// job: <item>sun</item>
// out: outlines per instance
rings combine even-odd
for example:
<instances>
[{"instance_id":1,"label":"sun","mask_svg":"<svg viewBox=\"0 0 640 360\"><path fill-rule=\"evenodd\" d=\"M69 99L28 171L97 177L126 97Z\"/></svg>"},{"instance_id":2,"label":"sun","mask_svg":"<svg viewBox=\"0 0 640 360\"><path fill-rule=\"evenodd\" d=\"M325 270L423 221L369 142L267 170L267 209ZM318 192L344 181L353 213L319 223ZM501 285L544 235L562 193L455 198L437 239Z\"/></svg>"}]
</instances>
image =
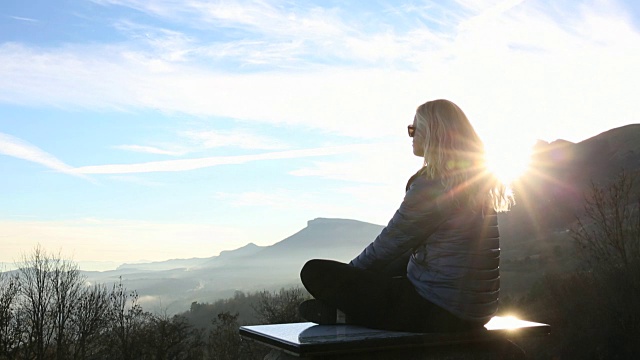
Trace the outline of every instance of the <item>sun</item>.
<instances>
[{"instance_id":1,"label":"sun","mask_svg":"<svg viewBox=\"0 0 640 360\"><path fill-rule=\"evenodd\" d=\"M507 185L518 179L526 173L530 166L533 146L531 142L525 141L518 143L511 141L508 142L492 142L486 144L486 164L489 171L491 171L498 180Z\"/></svg>"}]
</instances>

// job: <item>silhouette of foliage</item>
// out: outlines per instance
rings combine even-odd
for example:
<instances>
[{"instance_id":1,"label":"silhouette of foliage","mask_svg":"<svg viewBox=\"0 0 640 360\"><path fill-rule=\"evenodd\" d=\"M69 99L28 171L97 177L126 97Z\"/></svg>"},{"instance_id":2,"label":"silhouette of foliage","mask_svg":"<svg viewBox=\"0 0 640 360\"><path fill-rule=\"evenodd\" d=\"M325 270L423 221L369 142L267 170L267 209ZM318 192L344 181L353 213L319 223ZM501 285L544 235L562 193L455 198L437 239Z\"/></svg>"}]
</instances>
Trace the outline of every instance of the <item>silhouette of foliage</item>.
<instances>
[{"instance_id":1,"label":"silhouette of foliage","mask_svg":"<svg viewBox=\"0 0 640 360\"><path fill-rule=\"evenodd\" d=\"M225 299L219 299L212 303L204 303L192 302L188 311L182 314L190 324L197 328L210 330L212 326L211 319L215 318L218 314L226 312L232 314L238 313L238 324L248 324L258 322L257 316L253 308L258 298L258 294L247 293L240 291L236 291L233 297Z\"/></svg>"},{"instance_id":2,"label":"silhouette of foliage","mask_svg":"<svg viewBox=\"0 0 640 360\"><path fill-rule=\"evenodd\" d=\"M19 282L17 276L13 274L7 274L0 271L0 359L8 359L15 358L16 353L20 346L21 342L21 337L20 337L22 325L16 313L16 307L18 306Z\"/></svg>"},{"instance_id":3,"label":"silhouette of foliage","mask_svg":"<svg viewBox=\"0 0 640 360\"><path fill-rule=\"evenodd\" d=\"M136 291L130 291L126 289L121 281L114 285L110 295L110 301L108 329L108 340L109 346L117 359L128 360L138 359L142 357L142 332L146 324L151 318L151 314L144 311L138 301L139 297Z\"/></svg>"},{"instance_id":4,"label":"silhouette of foliage","mask_svg":"<svg viewBox=\"0 0 640 360\"><path fill-rule=\"evenodd\" d=\"M72 341L75 345L73 356L74 359L82 359L93 358L100 353L100 340L104 333L108 323L109 299L109 294L105 285L99 284L94 284L84 289L78 297L76 305L76 309L71 319L72 337Z\"/></svg>"},{"instance_id":5,"label":"silhouette of foliage","mask_svg":"<svg viewBox=\"0 0 640 360\"><path fill-rule=\"evenodd\" d=\"M276 292L263 291L259 293L258 303L254 308L261 323L268 324L288 323L295 322L301 322L306 321L298 315L298 305L303 301L311 297L300 287L287 289L283 288Z\"/></svg>"},{"instance_id":6,"label":"silhouette of foliage","mask_svg":"<svg viewBox=\"0 0 640 360\"><path fill-rule=\"evenodd\" d=\"M570 232L576 242L578 252L590 268L608 270L622 266L627 267L640 258L640 194L634 192L634 185L637 181L636 176L624 171L618 175L614 182L607 186L601 186L591 183L591 194L585 198L584 217L577 220L577 225Z\"/></svg>"},{"instance_id":7,"label":"silhouette of foliage","mask_svg":"<svg viewBox=\"0 0 640 360\"><path fill-rule=\"evenodd\" d=\"M264 357L269 349L254 343L241 341L238 331L241 316L239 311L232 312L228 309L242 309L252 324L261 316L270 319L292 319L294 310L304 293L299 289L282 289L278 292L245 293L238 291L232 298L219 300L212 304L193 303L190 310L182 315L152 314L141 308L137 291L126 289L121 279L109 289L103 284L88 284L73 262L48 254L39 245L32 253L24 257L17 270L11 273L0 272L0 360L17 359L93 359L97 360L162 359L251 359ZM206 328L194 324L193 319L209 322ZM258 315L256 308L264 312Z\"/></svg>"},{"instance_id":8,"label":"silhouette of foliage","mask_svg":"<svg viewBox=\"0 0 640 360\"><path fill-rule=\"evenodd\" d=\"M216 360L231 360L241 358L242 347L241 346L241 339L238 333L238 313L232 315L226 311L217 315L217 318L213 319L212 323L214 327L209 336L208 349L209 359Z\"/></svg>"},{"instance_id":9,"label":"silhouette of foliage","mask_svg":"<svg viewBox=\"0 0 640 360\"><path fill-rule=\"evenodd\" d=\"M148 354L154 359L160 360L177 359L203 358L201 335L191 326L187 322L185 318L180 316L170 317L166 314L152 316L141 331L143 339L140 341L145 344L148 350Z\"/></svg>"},{"instance_id":10,"label":"silhouette of foliage","mask_svg":"<svg viewBox=\"0 0 640 360\"><path fill-rule=\"evenodd\" d=\"M636 189L637 174L622 173L609 185L592 184L591 193L585 197L585 213L571 231L582 265L581 270L568 273L547 274L516 307L526 310L528 316L552 324L552 335L548 344L537 346L532 352L536 358L629 359L640 353L640 310L636 301L640 296L640 254L638 250L640 223L640 215L638 211L638 193Z\"/></svg>"}]
</instances>

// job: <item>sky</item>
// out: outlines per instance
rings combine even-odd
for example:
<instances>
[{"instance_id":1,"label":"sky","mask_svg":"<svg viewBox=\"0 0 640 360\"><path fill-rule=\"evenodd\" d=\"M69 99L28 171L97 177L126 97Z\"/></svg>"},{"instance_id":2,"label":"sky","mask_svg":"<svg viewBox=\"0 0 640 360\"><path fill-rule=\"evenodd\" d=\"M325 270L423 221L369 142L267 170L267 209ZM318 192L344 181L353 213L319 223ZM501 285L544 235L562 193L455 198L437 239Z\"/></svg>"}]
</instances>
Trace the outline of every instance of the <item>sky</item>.
<instances>
[{"instance_id":1,"label":"sky","mask_svg":"<svg viewBox=\"0 0 640 360\"><path fill-rule=\"evenodd\" d=\"M640 46L640 3L636 1L366 1L46 0L2 0L0 10L0 263L13 264L38 246L78 262L83 269L105 270L121 263L213 256L252 242L266 247L304 228L307 221L319 217L355 219L385 225L403 199L405 182L423 163L413 155L405 127L412 122L416 107L429 100L446 98L461 106L484 141L489 155L505 172L523 168L534 141L563 139L578 142L615 127L639 122Z\"/></svg>"}]
</instances>

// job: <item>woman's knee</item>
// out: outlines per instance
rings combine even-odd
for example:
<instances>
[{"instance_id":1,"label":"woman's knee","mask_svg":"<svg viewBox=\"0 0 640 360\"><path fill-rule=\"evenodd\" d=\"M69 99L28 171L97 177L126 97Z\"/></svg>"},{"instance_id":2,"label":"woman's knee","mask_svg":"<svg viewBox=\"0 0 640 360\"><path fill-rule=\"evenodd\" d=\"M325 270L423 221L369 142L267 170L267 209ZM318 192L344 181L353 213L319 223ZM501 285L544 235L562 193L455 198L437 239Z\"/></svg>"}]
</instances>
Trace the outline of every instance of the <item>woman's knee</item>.
<instances>
[{"instance_id":1,"label":"woman's knee","mask_svg":"<svg viewBox=\"0 0 640 360\"><path fill-rule=\"evenodd\" d=\"M302 268L300 272L300 277L304 285L305 283L311 279L316 278L318 274L322 274L322 264L325 260L313 259L306 262Z\"/></svg>"},{"instance_id":2,"label":"woman's knee","mask_svg":"<svg viewBox=\"0 0 640 360\"><path fill-rule=\"evenodd\" d=\"M326 286L327 282L333 282L336 276L342 273L341 269L349 265L347 265L333 260L317 259L314 259L307 261L301 270L300 275L301 280L306 289L311 292L315 289Z\"/></svg>"}]
</instances>

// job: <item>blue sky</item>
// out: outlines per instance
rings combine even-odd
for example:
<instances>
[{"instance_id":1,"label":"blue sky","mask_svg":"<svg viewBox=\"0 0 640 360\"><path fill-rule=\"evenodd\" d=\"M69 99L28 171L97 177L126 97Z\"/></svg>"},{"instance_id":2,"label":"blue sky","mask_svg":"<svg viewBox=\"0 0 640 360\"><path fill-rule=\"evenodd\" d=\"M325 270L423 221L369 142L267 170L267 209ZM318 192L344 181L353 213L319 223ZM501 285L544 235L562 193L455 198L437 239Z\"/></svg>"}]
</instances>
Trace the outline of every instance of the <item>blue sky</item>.
<instances>
[{"instance_id":1,"label":"blue sky","mask_svg":"<svg viewBox=\"0 0 640 360\"><path fill-rule=\"evenodd\" d=\"M91 268L90 261L103 261L102 268L122 262L210 256L251 243L269 245L305 227L306 221L318 217L340 217L385 224L400 203L406 179L421 165L420 159L413 157L406 129L418 105L430 99L447 98L461 106L485 141L489 152L507 171L525 163L526 153L536 139L580 141L614 127L638 122L637 88L640 81L640 6L634 1L355 1L277 1L125 0L63 1L5 0L0 3L0 239L0 262L13 263L39 243L50 252L59 252Z\"/></svg>"}]
</instances>

